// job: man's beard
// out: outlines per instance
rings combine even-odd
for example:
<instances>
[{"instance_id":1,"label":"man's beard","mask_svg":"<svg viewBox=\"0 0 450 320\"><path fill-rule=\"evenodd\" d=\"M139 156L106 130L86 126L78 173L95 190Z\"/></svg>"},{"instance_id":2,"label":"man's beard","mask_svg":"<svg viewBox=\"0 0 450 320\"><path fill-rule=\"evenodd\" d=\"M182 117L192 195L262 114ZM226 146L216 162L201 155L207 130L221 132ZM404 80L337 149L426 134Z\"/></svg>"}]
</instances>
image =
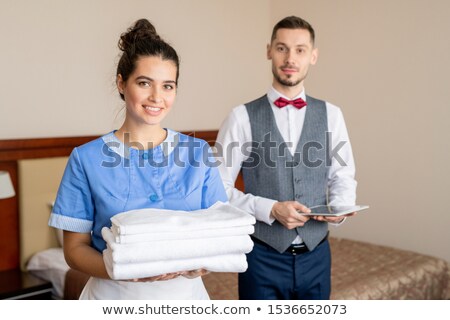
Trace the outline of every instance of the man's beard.
<instances>
[{"instance_id":1,"label":"man's beard","mask_svg":"<svg viewBox=\"0 0 450 320\"><path fill-rule=\"evenodd\" d=\"M277 82L281 84L282 85L289 87L294 87L301 83L305 78L305 77L295 80L286 79L282 79L276 72L276 70L272 70L273 75Z\"/></svg>"}]
</instances>

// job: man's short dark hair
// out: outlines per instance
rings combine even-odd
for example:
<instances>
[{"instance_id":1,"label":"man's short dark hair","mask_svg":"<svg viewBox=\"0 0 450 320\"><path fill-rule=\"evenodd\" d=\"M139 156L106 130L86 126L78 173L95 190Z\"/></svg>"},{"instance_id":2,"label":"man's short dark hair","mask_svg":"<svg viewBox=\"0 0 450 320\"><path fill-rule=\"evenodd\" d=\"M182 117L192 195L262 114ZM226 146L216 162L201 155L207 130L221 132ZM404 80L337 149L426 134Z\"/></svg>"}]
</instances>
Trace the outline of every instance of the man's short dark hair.
<instances>
[{"instance_id":1,"label":"man's short dark hair","mask_svg":"<svg viewBox=\"0 0 450 320\"><path fill-rule=\"evenodd\" d=\"M311 38L312 44L314 44L315 40L315 32L312 26L305 20L301 18L294 16L290 16L281 20L274 26L271 39L271 42L275 39L277 31L280 29L304 29L309 31Z\"/></svg>"}]
</instances>

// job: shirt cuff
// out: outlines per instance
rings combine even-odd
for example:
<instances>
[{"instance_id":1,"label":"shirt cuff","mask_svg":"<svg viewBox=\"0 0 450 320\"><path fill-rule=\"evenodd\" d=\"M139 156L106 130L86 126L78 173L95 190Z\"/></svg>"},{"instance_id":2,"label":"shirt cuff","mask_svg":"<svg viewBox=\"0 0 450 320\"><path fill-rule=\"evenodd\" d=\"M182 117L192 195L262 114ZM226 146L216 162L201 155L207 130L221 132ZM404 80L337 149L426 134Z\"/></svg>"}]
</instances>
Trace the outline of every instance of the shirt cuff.
<instances>
[{"instance_id":1,"label":"shirt cuff","mask_svg":"<svg viewBox=\"0 0 450 320\"><path fill-rule=\"evenodd\" d=\"M275 221L275 219L271 217L271 211L273 206L277 201L275 200L259 197L256 202L255 205L255 218L260 221L270 225Z\"/></svg>"},{"instance_id":2,"label":"shirt cuff","mask_svg":"<svg viewBox=\"0 0 450 320\"><path fill-rule=\"evenodd\" d=\"M85 233L89 233L92 231L93 223L92 221L85 220L67 216L65 216L52 212L49 221L48 225L55 228L74 232Z\"/></svg>"}]
</instances>

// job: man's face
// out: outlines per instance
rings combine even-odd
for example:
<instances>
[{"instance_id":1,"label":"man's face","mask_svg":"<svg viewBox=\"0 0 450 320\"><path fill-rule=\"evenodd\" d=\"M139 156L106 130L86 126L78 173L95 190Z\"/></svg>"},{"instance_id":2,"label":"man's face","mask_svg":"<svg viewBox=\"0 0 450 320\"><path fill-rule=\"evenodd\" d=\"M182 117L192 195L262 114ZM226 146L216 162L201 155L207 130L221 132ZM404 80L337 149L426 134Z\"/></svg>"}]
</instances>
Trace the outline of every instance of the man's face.
<instances>
[{"instance_id":1,"label":"man's face","mask_svg":"<svg viewBox=\"0 0 450 320\"><path fill-rule=\"evenodd\" d=\"M304 29L279 29L274 40L267 47L267 58L272 61L272 71L274 78L274 87L279 90L288 87L297 87L303 90L303 82L307 75L308 71L310 65L314 65L317 61L318 51L312 44L309 31Z\"/></svg>"}]
</instances>

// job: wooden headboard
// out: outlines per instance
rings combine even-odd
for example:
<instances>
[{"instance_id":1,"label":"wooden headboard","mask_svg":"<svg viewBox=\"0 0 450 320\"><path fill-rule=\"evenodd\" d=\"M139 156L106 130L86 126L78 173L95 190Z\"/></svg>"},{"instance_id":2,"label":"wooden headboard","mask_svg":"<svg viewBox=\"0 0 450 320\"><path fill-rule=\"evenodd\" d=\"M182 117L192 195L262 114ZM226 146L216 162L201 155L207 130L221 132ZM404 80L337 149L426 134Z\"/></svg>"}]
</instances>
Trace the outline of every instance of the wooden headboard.
<instances>
[{"instance_id":1,"label":"wooden headboard","mask_svg":"<svg viewBox=\"0 0 450 320\"><path fill-rule=\"evenodd\" d=\"M73 148L97 138L99 136L86 136L84 137L70 137L27 139L0 140L0 170L7 171L10 173L16 192L16 196L12 198L0 200L0 271L9 270L21 267L20 224L20 188L19 184L21 172L18 164L20 160L31 159L39 159L61 157L65 157L69 156ZM217 134L216 130L210 131L189 131L183 133L203 139L207 141L212 145L215 141Z\"/></svg>"}]
</instances>

